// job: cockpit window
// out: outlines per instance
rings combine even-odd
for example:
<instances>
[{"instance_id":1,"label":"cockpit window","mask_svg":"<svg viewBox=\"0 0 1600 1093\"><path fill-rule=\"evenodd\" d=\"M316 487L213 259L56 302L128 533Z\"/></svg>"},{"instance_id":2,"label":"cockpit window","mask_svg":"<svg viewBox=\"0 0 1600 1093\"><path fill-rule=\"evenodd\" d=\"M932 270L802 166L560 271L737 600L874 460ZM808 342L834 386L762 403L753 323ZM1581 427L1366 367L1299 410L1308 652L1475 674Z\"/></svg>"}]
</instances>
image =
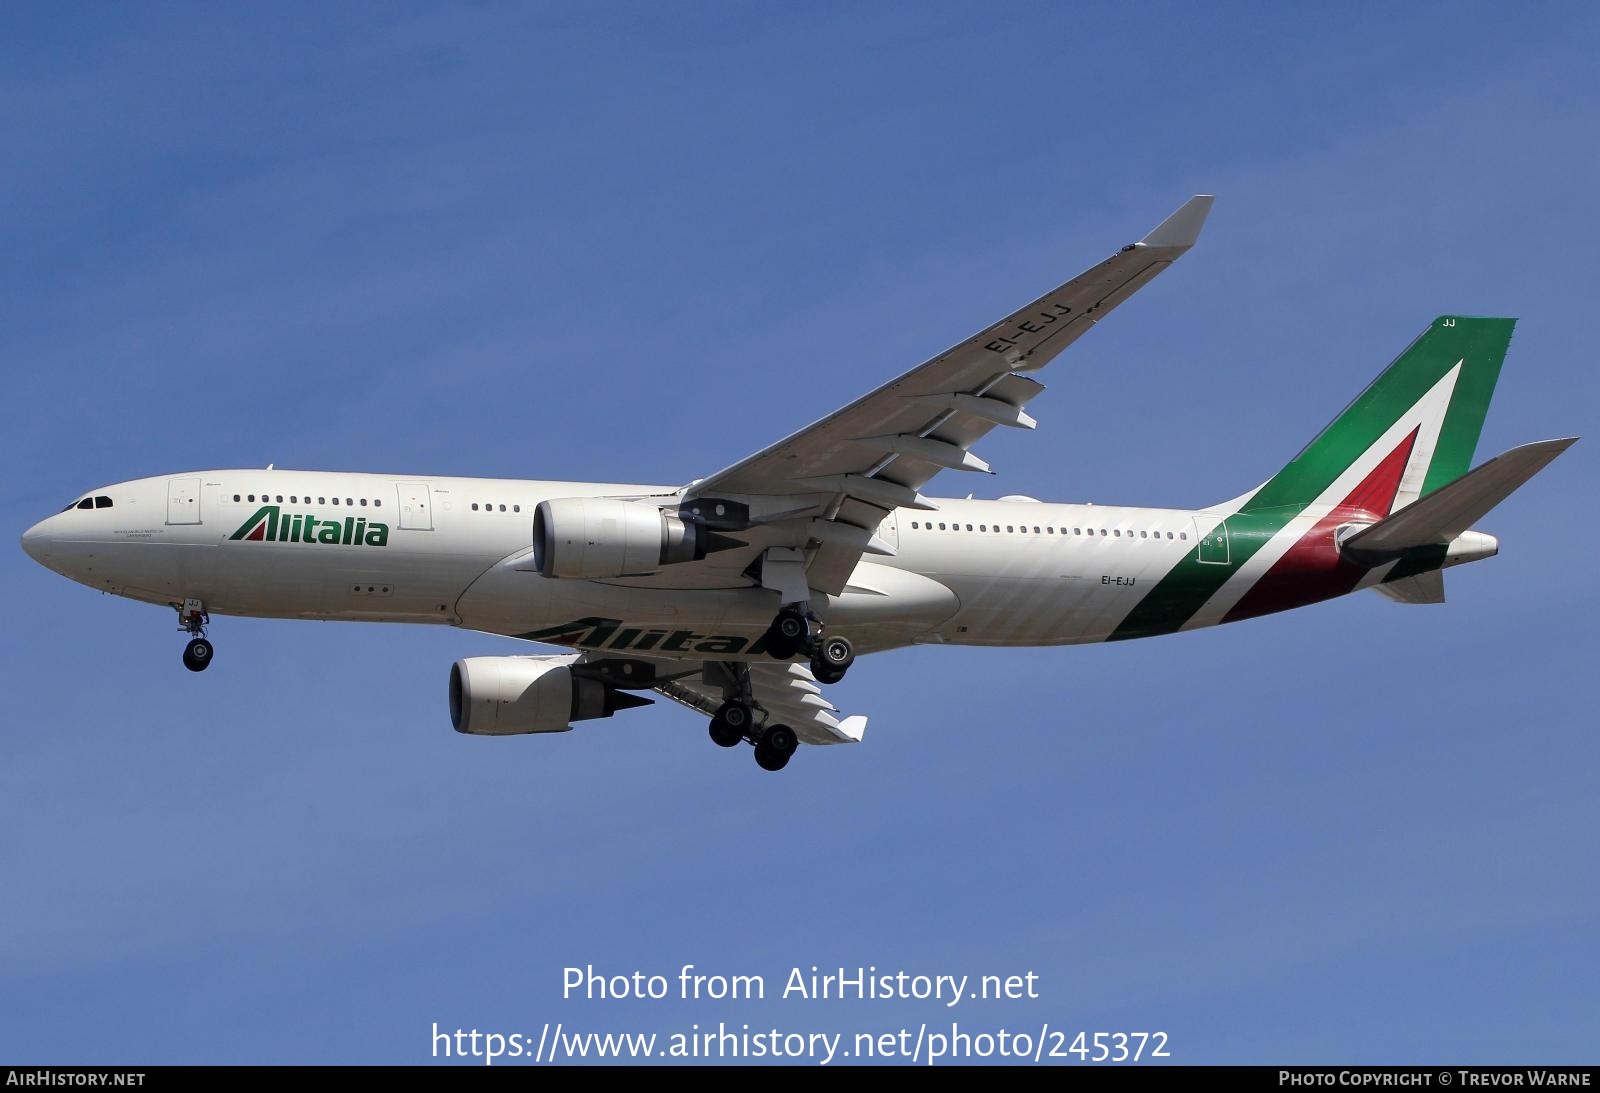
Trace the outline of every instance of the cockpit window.
<instances>
[{"instance_id":1,"label":"cockpit window","mask_svg":"<svg viewBox=\"0 0 1600 1093\"><path fill-rule=\"evenodd\" d=\"M76 508L81 509L92 509L94 506L94 500L90 497L85 497L77 503Z\"/></svg>"},{"instance_id":2,"label":"cockpit window","mask_svg":"<svg viewBox=\"0 0 1600 1093\"><path fill-rule=\"evenodd\" d=\"M112 498L102 495L94 497L94 508L99 509L110 508L113 504Z\"/></svg>"}]
</instances>

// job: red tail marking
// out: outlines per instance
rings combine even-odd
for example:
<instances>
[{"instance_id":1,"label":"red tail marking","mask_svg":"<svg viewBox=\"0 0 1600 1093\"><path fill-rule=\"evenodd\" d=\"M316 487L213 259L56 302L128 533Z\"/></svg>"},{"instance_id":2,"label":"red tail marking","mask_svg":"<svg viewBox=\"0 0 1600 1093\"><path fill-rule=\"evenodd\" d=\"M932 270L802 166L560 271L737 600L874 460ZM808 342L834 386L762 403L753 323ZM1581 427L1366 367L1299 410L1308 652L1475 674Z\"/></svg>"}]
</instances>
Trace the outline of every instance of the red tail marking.
<instances>
[{"instance_id":1,"label":"red tail marking","mask_svg":"<svg viewBox=\"0 0 1600 1093\"><path fill-rule=\"evenodd\" d=\"M1333 598L1351 591L1366 570L1342 559L1334 539L1336 528L1354 518L1379 519L1388 515L1418 436L1420 425L1371 471L1346 498L1299 540L1252 586L1224 618L1225 623Z\"/></svg>"}]
</instances>

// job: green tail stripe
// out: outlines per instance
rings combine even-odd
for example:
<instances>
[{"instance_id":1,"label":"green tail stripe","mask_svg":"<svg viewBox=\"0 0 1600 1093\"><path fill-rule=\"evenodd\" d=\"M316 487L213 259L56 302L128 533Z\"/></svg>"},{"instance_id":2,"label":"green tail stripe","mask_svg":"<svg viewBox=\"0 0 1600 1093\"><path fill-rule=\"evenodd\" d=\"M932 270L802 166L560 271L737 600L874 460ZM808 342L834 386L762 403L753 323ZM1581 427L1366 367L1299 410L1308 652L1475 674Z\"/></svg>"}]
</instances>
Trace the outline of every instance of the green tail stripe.
<instances>
[{"instance_id":1,"label":"green tail stripe","mask_svg":"<svg viewBox=\"0 0 1600 1093\"><path fill-rule=\"evenodd\" d=\"M1289 506L1301 508L1313 501L1460 361L1462 369L1451 397L1437 447L1425 479L1424 493L1448 482L1470 470L1470 464L1516 320L1512 319L1439 316L1359 397L1259 491L1243 508L1244 513Z\"/></svg>"},{"instance_id":2,"label":"green tail stripe","mask_svg":"<svg viewBox=\"0 0 1600 1093\"><path fill-rule=\"evenodd\" d=\"M1468 471L1516 320L1441 315L1366 390L1239 510L1251 533L1233 535L1231 565L1202 564L1193 553L1158 582L1111 635L1110 641L1178 631L1235 572L1300 512L1317 498L1460 361L1461 367L1423 485L1425 494Z\"/></svg>"}]
</instances>

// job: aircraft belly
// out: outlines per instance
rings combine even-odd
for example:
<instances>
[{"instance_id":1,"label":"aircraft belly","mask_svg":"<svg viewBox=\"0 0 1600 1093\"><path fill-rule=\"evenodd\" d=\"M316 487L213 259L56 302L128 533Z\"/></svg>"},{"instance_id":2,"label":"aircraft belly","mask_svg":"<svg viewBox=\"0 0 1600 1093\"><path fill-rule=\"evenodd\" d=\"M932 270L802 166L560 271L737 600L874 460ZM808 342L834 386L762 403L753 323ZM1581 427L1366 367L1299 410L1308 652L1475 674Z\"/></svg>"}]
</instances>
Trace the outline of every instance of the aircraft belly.
<instances>
[{"instance_id":1,"label":"aircraft belly","mask_svg":"<svg viewBox=\"0 0 1600 1093\"><path fill-rule=\"evenodd\" d=\"M185 594L200 596L213 612L251 616L364 621L453 621L449 604L483 564L468 557L387 549L380 555L370 548L231 543L218 553L210 578Z\"/></svg>"},{"instance_id":2,"label":"aircraft belly","mask_svg":"<svg viewBox=\"0 0 1600 1093\"><path fill-rule=\"evenodd\" d=\"M764 635L779 605L776 593L756 587L708 589L640 588L593 581L552 579L502 563L481 574L455 605L462 627L571 647L684 659L764 659ZM948 587L923 575L863 562L844 592L814 606L831 631L850 637L859 654L906 645L953 615L960 602Z\"/></svg>"},{"instance_id":3,"label":"aircraft belly","mask_svg":"<svg viewBox=\"0 0 1600 1093\"><path fill-rule=\"evenodd\" d=\"M758 632L765 628L777 606L771 593L758 588L716 589L673 589L629 587L587 580L547 578L502 562L479 575L458 599L455 609L462 626L482 631L520 636L585 618L608 619L644 627L688 626L701 628L729 628Z\"/></svg>"},{"instance_id":4,"label":"aircraft belly","mask_svg":"<svg viewBox=\"0 0 1600 1093\"><path fill-rule=\"evenodd\" d=\"M921 573L868 562L858 564L841 595L828 597L827 603L820 613L829 628L847 636L863 650L889 648L911 643L919 636L934 631L961 609L962 601L949 585Z\"/></svg>"}]
</instances>

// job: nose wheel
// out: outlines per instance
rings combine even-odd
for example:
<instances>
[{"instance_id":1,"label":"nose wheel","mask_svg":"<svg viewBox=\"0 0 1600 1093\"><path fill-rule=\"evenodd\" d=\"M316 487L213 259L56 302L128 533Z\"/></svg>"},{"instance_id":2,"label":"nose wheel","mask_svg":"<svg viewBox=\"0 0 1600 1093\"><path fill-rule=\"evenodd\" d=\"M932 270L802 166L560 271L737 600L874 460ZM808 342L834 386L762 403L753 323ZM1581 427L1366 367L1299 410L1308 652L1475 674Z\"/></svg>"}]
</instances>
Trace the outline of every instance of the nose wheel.
<instances>
[{"instance_id":1,"label":"nose wheel","mask_svg":"<svg viewBox=\"0 0 1600 1093\"><path fill-rule=\"evenodd\" d=\"M214 648L204 635L209 616L199 599L190 598L177 608L180 622L180 629L191 635L191 639L185 647L182 658L184 666L192 672L200 672L208 667L214 655Z\"/></svg>"},{"instance_id":2,"label":"nose wheel","mask_svg":"<svg viewBox=\"0 0 1600 1093\"><path fill-rule=\"evenodd\" d=\"M206 639L202 637L197 637L188 642L182 656L184 666L193 672L203 671L210 663L214 652L212 644Z\"/></svg>"}]
</instances>

